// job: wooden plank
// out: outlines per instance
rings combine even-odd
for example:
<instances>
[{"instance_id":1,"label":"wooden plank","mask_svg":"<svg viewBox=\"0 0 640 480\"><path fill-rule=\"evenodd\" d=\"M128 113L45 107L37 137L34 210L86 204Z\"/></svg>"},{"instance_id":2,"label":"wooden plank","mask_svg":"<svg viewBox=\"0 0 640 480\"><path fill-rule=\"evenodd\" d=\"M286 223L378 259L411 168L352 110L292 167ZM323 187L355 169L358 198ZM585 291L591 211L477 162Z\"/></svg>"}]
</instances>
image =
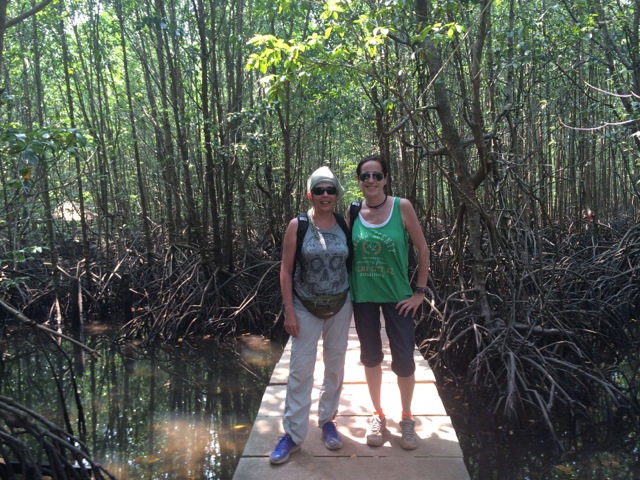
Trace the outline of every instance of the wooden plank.
<instances>
[{"instance_id":1,"label":"wooden plank","mask_svg":"<svg viewBox=\"0 0 640 480\"><path fill-rule=\"evenodd\" d=\"M387 349L383 366L383 405L387 418L387 426L390 433L382 447L370 447L366 445L365 435L371 408L363 367L359 360L359 343L355 330L352 325L345 365L345 380L336 425L344 440L343 449L331 451L324 447L316 415L319 390L323 375L322 346L320 342L316 367L309 432L300 451L292 455L289 461L282 465L271 465L267 459L283 432L282 423L290 356L290 341L287 345L272 375L270 384L265 391L260 409L234 476L234 480L269 480L345 478L351 480L407 480L418 478L429 480L469 480L457 437L437 391L433 374L427 363L416 349L416 385L412 409L416 423L416 433L421 440L417 449L410 451L403 450L399 445L400 435L399 425L401 406L395 375L390 369L390 355Z\"/></svg>"}]
</instances>

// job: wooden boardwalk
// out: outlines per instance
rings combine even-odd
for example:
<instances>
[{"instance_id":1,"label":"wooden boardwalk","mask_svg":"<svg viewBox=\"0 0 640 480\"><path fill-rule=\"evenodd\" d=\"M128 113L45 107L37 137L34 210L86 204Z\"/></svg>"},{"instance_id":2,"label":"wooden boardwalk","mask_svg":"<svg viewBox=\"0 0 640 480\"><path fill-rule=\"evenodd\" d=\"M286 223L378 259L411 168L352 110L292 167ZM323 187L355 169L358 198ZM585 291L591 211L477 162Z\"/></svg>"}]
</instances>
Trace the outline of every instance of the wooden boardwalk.
<instances>
[{"instance_id":1,"label":"wooden boardwalk","mask_svg":"<svg viewBox=\"0 0 640 480\"><path fill-rule=\"evenodd\" d=\"M290 356L290 341L287 345L279 362L275 368L248 441L232 480L323 480L327 479L372 480L469 480L462 453L454 430L436 389L434 377L427 363L416 349L416 385L412 409L416 423L416 433L421 439L418 449L411 451L403 450L399 444L400 434L399 425L401 406L395 375L390 369L390 355L387 348L383 369L383 404L390 436L382 447L366 446L365 435L371 410L370 399L364 375L364 369L359 360L359 342L352 324L345 366L345 380L336 425L345 442L342 449L331 451L324 446L317 423L317 401L323 373L321 341L319 345L309 431L300 451L291 455L287 463L280 465L270 465L268 457L283 432L282 423Z\"/></svg>"}]
</instances>

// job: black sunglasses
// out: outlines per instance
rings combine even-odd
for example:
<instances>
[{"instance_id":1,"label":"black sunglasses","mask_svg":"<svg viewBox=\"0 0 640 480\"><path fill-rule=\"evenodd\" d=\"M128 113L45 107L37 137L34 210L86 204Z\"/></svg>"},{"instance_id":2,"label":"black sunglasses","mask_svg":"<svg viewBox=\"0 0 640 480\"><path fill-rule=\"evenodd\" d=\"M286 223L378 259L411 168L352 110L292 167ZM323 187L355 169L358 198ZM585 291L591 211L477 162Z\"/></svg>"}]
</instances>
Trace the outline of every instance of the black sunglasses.
<instances>
[{"instance_id":1,"label":"black sunglasses","mask_svg":"<svg viewBox=\"0 0 640 480\"><path fill-rule=\"evenodd\" d=\"M361 181L366 181L371 177L373 177L376 181L380 181L384 178L384 174L380 172L365 172L359 175L360 182Z\"/></svg>"},{"instance_id":2,"label":"black sunglasses","mask_svg":"<svg viewBox=\"0 0 640 480\"><path fill-rule=\"evenodd\" d=\"M329 195L336 195L337 193L337 188L334 186L329 186L325 187L319 186L315 186L311 191L314 195L319 196L323 195L325 192Z\"/></svg>"}]
</instances>

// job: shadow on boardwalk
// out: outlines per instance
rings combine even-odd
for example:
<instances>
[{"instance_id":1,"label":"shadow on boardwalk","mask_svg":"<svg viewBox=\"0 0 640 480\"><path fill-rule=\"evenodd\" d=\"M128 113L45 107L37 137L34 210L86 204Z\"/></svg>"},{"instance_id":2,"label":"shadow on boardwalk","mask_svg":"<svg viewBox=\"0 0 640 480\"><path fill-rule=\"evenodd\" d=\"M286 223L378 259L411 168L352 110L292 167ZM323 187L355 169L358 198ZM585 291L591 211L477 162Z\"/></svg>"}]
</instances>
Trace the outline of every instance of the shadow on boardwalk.
<instances>
[{"instance_id":1,"label":"shadow on boardwalk","mask_svg":"<svg viewBox=\"0 0 640 480\"><path fill-rule=\"evenodd\" d=\"M282 423L290 354L290 341L286 347L282 356L275 368L248 441L235 473L234 480L317 480L323 479L376 480L470 480L456 435L436 389L434 376L425 360L416 349L416 385L413 403L413 412L420 443L416 450L406 451L401 448L399 422L402 409L395 375L390 369L390 355L387 349L383 369L383 407L387 416L387 427L391 433L382 447L368 447L364 438L371 409L369 396L362 365L359 361L359 344L355 330L352 324L345 367L345 378L340 407L336 421L338 430L344 439L343 449L331 451L325 448L317 424L317 401L323 373L322 341L319 346L309 432L300 451L292 455L286 464L275 466L270 464L268 457L283 432Z\"/></svg>"}]
</instances>

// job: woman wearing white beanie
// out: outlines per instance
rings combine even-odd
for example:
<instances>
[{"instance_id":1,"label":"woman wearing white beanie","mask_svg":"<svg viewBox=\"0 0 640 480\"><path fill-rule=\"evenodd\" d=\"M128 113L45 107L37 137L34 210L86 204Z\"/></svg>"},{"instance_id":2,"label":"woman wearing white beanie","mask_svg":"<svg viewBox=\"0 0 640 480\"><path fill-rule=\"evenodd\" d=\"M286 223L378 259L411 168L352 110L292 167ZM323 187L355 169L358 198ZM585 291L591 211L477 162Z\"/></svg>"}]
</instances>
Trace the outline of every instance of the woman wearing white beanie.
<instances>
[{"instance_id":1,"label":"woman wearing white beanie","mask_svg":"<svg viewBox=\"0 0 640 480\"><path fill-rule=\"evenodd\" d=\"M350 234L343 219L333 211L344 190L337 178L328 167L324 166L313 172L307 182L307 196L312 205L305 216L297 216L290 221L285 233L280 278L285 318L285 330L292 338L290 368L283 420L285 435L281 437L270 457L271 464L282 464L289 459L290 454L299 450L308 430L318 340L323 337L324 380L320 393L318 419L325 445L330 450L341 449L343 442L334 422L338 407L343 383L345 357L352 312L347 266L350 259ZM296 259L299 224L309 222L301 245L300 256Z\"/></svg>"}]
</instances>

